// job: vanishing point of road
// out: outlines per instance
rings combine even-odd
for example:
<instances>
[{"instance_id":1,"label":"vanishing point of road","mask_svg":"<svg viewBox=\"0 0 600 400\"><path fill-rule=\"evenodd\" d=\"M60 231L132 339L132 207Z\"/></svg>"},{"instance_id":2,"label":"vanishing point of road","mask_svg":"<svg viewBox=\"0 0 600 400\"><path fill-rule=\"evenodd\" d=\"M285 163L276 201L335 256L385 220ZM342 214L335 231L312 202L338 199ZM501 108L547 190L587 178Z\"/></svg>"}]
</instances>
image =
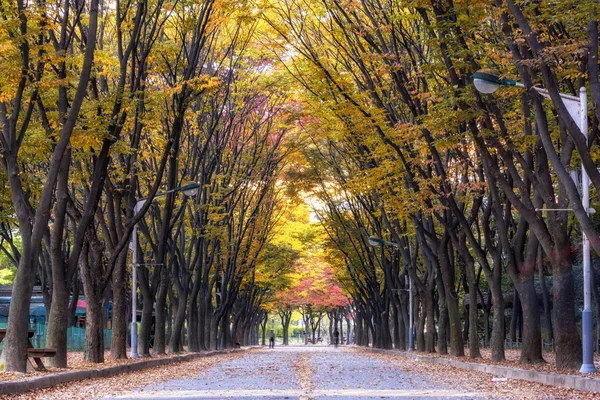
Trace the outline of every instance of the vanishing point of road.
<instances>
[{"instance_id":1,"label":"vanishing point of road","mask_svg":"<svg viewBox=\"0 0 600 400\"><path fill-rule=\"evenodd\" d=\"M276 347L272 350L264 349L250 350L239 358L214 365L195 376L182 379L172 379L138 388L111 398L116 399L223 399L227 400L257 398L273 400L343 399L357 400L362 399L483 399L488 397L484 394L461 389L461 385L436 382L431 377L395 364L385 357L349 348L307 346L297 347Z\"/></svg>"}]
</instances>

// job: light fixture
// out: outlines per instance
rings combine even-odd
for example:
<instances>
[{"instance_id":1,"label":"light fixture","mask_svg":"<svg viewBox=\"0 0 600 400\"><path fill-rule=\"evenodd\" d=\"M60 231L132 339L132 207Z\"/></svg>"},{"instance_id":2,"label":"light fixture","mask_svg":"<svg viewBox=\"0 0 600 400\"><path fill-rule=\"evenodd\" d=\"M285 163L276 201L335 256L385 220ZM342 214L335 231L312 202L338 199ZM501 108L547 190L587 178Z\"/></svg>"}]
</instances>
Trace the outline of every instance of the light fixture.
<instances>
[{"instance_id":1,"label":"light fixture","mask_svg":"<svg viewBox=\"0 0 600 400\"><path fill-rule=\"evenodd\" d=\"M370 245L375 247L380 246L382 241L381 240L374 237L370 237L369 236L368 241Z\"/></svg>"},{"instance_id":2,"label":"light fixture","mask_svg":"<svg viewBox=\"0 0 600 400\"><path fill-rule=\"evenodd\" d=\"M497 73L497 72L492 69L485 68L478 71L473 74L473 82L476 89L480 92L486 94L491 94L495 92L501 85L516 86L516 81L507 79L500 78Z\"/></svg>"},{"instance_id":3,"label":"light fixture","mask_svg":"<svg viewBox=\"0 0 600 400\"><path fill-rule=\"evenodd\" d=\"M194 182L189 182L185 185L181 189L185 195L190 197L196 195L198 192L199 184Z\"/></svg>"}]
</instances>

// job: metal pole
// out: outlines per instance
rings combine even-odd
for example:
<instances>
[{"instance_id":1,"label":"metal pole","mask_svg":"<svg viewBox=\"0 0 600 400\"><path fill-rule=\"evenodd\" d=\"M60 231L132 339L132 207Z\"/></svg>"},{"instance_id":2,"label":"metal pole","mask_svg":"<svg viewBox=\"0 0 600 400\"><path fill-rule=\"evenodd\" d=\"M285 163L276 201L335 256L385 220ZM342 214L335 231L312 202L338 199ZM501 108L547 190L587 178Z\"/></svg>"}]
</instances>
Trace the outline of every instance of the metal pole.
<instances>
[{"instance_id":1,"label":"metal pole","mask_svg":"<svg viewBox=\"0 0 600 400\"><path fill-rule=\"evenodd\" d=\"M581 373L592 373L596 372L593 358L594 354L593 343L593 320L591 298L591 265L590 244L587 236L582 227L583 245L583 266L584 288L584 309L582 315L582 334L583 356L583 363L580 370ZM580 109L579 114L580 130L584 134L587 144L588 128L587 103L587 95L585 87L580 87ZM583 206L586 212L589 216L589 177L582 162L582 195Z\"/></svg>"},{"instance_id":2,"label":"metal pole","mask_svg":"<svg viewBox=\"0 0 600 400\"><path fill-rule=\"evenodd\" d=\"M137 224L135 224L133 228L132 237L133 254L132 257L132 277L131 300L132 313L131 332L131 351L130 358L138 358L137 345L137 299L136 293L137 287L137 267L138 263L137 254Z\"/></svg>"},{"instance_id":3,"label":"metal pole","mask_svg":"<svg viewBox=\"0 0 600 400\"><path fill-rule=\"evenodd\" d=\"M409 274L409 336L409 347L408 351L411 352L415 350L414 345L414 337L413 318L414 320L413 313L413 293L412 276L411 278Z\"/></svg>"}]
</instances>

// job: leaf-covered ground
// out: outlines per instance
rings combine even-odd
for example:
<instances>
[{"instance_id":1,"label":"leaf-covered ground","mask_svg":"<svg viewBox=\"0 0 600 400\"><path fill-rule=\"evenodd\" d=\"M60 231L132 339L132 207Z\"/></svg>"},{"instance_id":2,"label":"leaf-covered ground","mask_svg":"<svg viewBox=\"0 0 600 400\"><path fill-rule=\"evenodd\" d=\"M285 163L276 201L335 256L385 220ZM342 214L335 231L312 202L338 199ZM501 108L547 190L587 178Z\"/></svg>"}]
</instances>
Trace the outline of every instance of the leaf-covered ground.
<instances>
[{"instance_id":1,"label":"leaf-covered ground","mask_svg":"<svg viewBox=\"0 0 600 400\"><path fill-rule=\"evenodd\" d=\"M494 382L490 380L495 376L486 373L464 370L443 365L419 361L406 357L389 354L381 354L371 353L370 357L377 358L405 371L411 371L419 375L427 377L434 382L463 388L469 391L484 393L489 398L524 400L553 399L600 399L600 394L590 393L569 389L561 388L519 380L509 379L504 382ZM463 361L471 361L467 359Z\"/></svg>"},{"instance_id":2,"label":"leaf-covered ground","mask_svg":"<svg viewBox=\"0 0 600 400\"><path fill-rule=\"evenodd\" d=\"M509 349L505 350L506 361L497 363L491 361L491 348L480 348L481 358L473 359L469 359L469 349L465 347L465 357L460 358L460 361L496 365L544 372L577 375L581 375L577 369L567 370L556 370L555 352L545 351L542 356L547 363L525 364L519 363L520 355L520 350L514 349ZM437 353L430 353L414 352L417 354L425 356L459 359L448 355L441 355ZM595 360L596 368L600 371L600 356L596 355ZM586 375L590 377L600 378L600 372Z\"/></svg>"},{"instance_id":3,"label":"leaf-covered ground","mask_svg":"<svg viewBox=\"0 0 600 400\"><path fill-rule=\"evenodd\" d=\"M84 360L83 353L74 351L68 353L68 368L57 368L50 366L46 359L44 362L47 371L36 371L28 365L28 370L27 374L6 372L0 374L0 381L25 380L60 372L71 371L94 369L130 363L136 362L141 360L140 358L134 359L130 358L124 359L112 359L110 356L110 351L106 351L104 356L105 362L100 364L96 363L92 363ZM152 354L152 358L168 358L174 355L160 355Z\"/></svg>"},{"instance_id":4,"label":"leaf-covered ground","mask_svg":"<svg viewBox=\"0 0 600 400\"><path fill-rule=\"evenodd\" d=\"M582 392L523 381L510 379L504 382L493 382L491 374L462 370L457 368L420 361L390 353L373 353L363 349L351 347L306 346L286 347L281 346L274 349L255 349L250 351L217 355L186 362L121 375L104 379L95 379L61 385L55 388L14 396L0 396L0 400L15 399L19 400L32 399L164 399L182 398L186 396L219 399L257 398L274 399L326 399L413 398L504 399L582 399L587 400L600 399L600 394Z\"/></svg>"},{"instance_id":5,"label":"leaf-covered ground","mask_svg":"<svg viewBox=\"0 0 600 400\"><path fill-rule=\"evenodd\" d=\"M8 395L0 396L0 400L6 400L10 399L21 400L81 399L92 399L115 395L123 392L155 383L159 381L196 376L201 371L223 362L234 360L240 357L242 353L228 353L205 357L186 362L177 363L119 375L107 378L92 379L64 384L55 387L17 395ZM82 362L82 367L88 365Z\"/></svg>"}]
</instances>

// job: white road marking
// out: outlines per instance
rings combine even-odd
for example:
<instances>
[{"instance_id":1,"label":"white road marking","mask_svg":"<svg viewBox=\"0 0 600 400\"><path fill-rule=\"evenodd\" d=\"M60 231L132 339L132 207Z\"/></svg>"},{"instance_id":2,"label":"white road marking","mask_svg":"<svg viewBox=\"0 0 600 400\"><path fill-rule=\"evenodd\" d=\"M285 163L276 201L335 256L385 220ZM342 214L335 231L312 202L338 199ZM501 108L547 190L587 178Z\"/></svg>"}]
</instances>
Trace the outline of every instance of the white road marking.
<instances>
[{"instance_id":1,"label":"white road marking","mask_svg":"<svg viewBox=\"0 0 600 400\"><path fill-rule=\"evenodd\" d=\"M385 389L381 390L367 389L319 390L315 390L308 392L300 389L294 390L257 390L251 389L249 390L153 390L137 392L121 395L115 398L134 398L138 399L163 398L179 398L184 399L188 397L203 398L254 397L300 397L304 398L321 397L407 397L413 398L418 397L426 398L431 397L473 397L481 394L460 392L449 390L399 390Z\"/></svg>"}]
</instances>

